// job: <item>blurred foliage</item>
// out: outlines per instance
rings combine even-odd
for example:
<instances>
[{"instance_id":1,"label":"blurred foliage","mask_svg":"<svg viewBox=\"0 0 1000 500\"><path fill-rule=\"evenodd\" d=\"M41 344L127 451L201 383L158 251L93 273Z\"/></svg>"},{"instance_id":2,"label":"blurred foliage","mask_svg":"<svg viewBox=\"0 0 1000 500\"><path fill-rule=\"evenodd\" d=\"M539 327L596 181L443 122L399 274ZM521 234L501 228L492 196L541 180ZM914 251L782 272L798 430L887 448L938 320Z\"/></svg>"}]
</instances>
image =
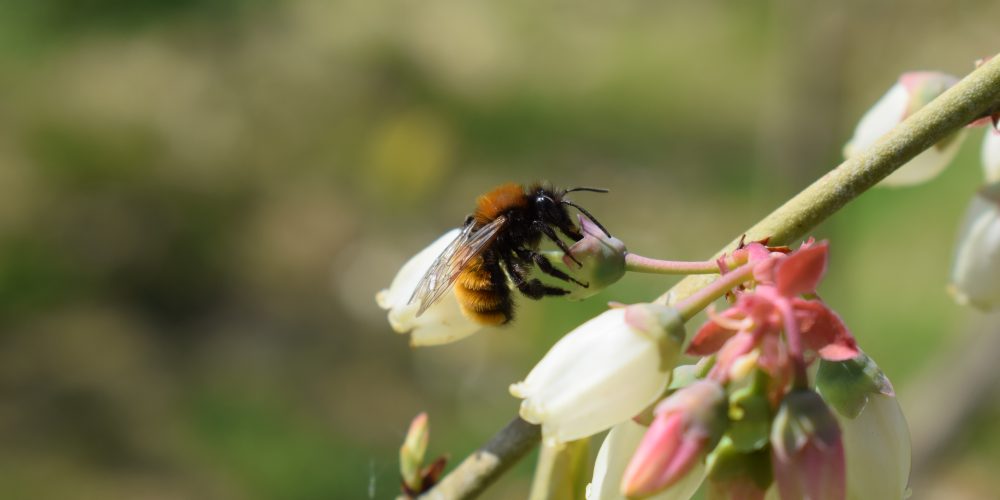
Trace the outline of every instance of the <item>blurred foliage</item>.
<instances>
[{"instance_id":1,"label":"blurred foliage","mask_svg":"<svg viewBox=\"0 0 1000 500\"><path fill-rule=\"evenodd\" d=\"M396 453L409 419L423 409L431 414L431 452L460 460L516 413L506 386L519 379L560 335L603 308L606 300L647 301L673 282L660 276L632 276L585 303L520 301L518 324L445 347L415 351L391 331L372 298L407 257L463 218L477 194L500 182L548 179L557 184L608 186L611 195L580 194L579 199L637 253L699 260L835 164L856 118L906 69L938 69L963 74L982 55L995 52L998 4L984 1L801 4L794 2L600 2L540 5L532 2L248 0L0 0L0 375L0 490L9 498L391 498L397 490ZM926 187L868 193L814 233L833 242L833 269L821 293L850 324L866 349L901 386L967 323L968 313L952 305L943 292L954 229L978 178L977 138L966 143L955 166ZM955 494L995 491L1000 481L988 471L998 463L1000 439L985 417L974 428L990 438L956 445L956 465L942 472L942 484ZM520 498L528 489L530 459L501 481L486 498Z\"/></svg>"}]
</instances>

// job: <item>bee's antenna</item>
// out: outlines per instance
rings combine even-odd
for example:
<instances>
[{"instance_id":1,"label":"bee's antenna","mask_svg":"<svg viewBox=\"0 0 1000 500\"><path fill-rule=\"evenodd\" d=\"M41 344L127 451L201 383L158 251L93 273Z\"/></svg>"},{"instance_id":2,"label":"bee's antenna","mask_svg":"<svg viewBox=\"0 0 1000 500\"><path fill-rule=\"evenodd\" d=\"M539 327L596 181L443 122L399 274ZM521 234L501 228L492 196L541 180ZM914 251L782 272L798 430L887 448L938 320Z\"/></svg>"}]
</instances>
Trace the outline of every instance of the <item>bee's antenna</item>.
<instances>
[{"instance_id":1,"label":"bee's antenna","mask_svg":"<svg viewBox=\"0 0 1000 500\"><path fill-rule=\"evenodd\" d=\"M610 238L611 236L604 226L591 214L587 210L580 206L568 200L562 200L560 203L574 207L582 213L593 222ZM576 190L582 190L581 188Z\"/></svg>"},{"instance_id":2,"label":"bee's antenna","mask_svg":"<svg viewBox=\"0 0 1000 500\"><path fill-rule=\"evenodd\" d=\"M569 189L564 192L565 193L573 192L578 191L584 191L602 193L608 193L610 190L602 188L586 187L577 187L575 188Z\"/></svg>"}]
</instances>

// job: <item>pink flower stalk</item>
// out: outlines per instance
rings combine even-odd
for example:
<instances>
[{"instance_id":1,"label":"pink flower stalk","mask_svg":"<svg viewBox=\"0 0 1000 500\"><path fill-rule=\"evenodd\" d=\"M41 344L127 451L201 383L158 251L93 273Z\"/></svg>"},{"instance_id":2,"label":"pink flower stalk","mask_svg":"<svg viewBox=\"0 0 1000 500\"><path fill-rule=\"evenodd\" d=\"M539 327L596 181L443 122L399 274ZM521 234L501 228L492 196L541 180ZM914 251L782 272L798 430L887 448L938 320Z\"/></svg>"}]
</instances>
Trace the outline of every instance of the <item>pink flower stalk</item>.
<instances>
[{"instance_id":1,"label":"pink flower stalk","mask_svg":"<svg viewBox=\"0 0 1000 500\"><path fill-rule=\"evenodd\" d=\"M725 391L718 383L701 379L678 391L659 404L655 410L656 416L624 472L622 483L622 493L630 498L649 496L674 485L688 474L717 440L726 422L726 400Z\"/></svg>"},{"instance_id":2,"label":"pink flower stalk","mask_svg":"<svg viewBox=\"0 0 1000 500\"><path fill-rule=\"evenodd\" d=\"M854 357L858 352L855 340L839 317L822 302L815 299L803 299L801 295L813 295L826 270L828 257L828 246L825 242L814 245L811 240L795 252L787 256L775 253L757 263L754 274L757 285L753 290L739 293L735 305L721 314L714 315L693 337L687 350L687 354L702 356L718 353L718 359L709 376L723 383L730 379L730 371L737 360L755 349L759 350L759 365L776 379L784 379L786 368L791 365L797 370L796 377L804 378L805 348L815 352L823 359L841 361ZM782 330L787 340L787 349L780 339Z\"/></svg>"},{"instance_id":3,"label":"pink flower stalk","mask_svg":"<svg viewBox=\"0 0 1000 500\"><path fill-rule=\"evenodd\" d=\"M786 396L773 423L771 437L773 474L782 500L843 500L846 495L846 463L841 431L835 417L820 396L812 390L798 389L791 392Z\"/></svg>"}]
</instances>

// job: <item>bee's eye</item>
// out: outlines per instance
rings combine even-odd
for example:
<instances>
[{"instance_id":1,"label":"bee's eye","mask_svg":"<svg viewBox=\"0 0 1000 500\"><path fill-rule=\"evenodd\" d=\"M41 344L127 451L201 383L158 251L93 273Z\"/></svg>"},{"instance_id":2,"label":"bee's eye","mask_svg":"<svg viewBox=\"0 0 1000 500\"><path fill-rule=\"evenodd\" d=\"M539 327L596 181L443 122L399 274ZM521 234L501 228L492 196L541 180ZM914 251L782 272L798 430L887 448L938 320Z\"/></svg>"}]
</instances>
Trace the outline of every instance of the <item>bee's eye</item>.
<instances>
[{"instance_id":1,"label":"bee's eye","mask_svg":"<svg viewBox=\"0 0 1000 500\"><path fill-rule=\"evenodd\" d=\"M540 195L536 197L535 202L536 205L545 205L551 203L551 199L545 196L541 195Z\"/></svg>"}]
</instances>

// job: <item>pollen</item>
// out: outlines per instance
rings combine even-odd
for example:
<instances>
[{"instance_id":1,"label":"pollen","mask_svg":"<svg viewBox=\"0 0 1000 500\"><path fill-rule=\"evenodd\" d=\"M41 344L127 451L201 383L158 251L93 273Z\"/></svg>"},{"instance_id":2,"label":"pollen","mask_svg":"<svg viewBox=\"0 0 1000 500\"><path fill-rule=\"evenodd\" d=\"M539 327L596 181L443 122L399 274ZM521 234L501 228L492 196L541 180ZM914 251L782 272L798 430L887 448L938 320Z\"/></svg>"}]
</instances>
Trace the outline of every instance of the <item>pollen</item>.
<instances>
[{"instance_id":1,"label":"pollen","mask_svg":"<svg viewBox=\"0 0 1000 500\"><path fill-rule=\"evenodd\" d=\"M476 312L492 312L497 310L504 302L504 296L491 291L473 290L459 286L455 286L455 292L459 302L464 309L470 310Z\"/></svg>"},{"instance_id":2,"label":"pollen","mask_svg":"<svg viewBox=\"0 0 1000 500\"><path fill-rule=\"evenodd\" d=\"M467 315L466 316L480 324L492 326L498 326L507 323L508 319L507 315L502 312L492 312L484 313L472 311L463 308L463 312Z\"/></svg>"},{"instance_id":3,"label":"pollen","mask_svg":"<svg viewBox=\"0 0 1000 500\"><path fill-rule=\"evenodd\" d=\"M493 289L493 283L490 274L485 272L475 272L475 270L470 270L461 273L457 279L456 283L459 287L470 290L481 291Z\"/></svg>"}]
</instances>

